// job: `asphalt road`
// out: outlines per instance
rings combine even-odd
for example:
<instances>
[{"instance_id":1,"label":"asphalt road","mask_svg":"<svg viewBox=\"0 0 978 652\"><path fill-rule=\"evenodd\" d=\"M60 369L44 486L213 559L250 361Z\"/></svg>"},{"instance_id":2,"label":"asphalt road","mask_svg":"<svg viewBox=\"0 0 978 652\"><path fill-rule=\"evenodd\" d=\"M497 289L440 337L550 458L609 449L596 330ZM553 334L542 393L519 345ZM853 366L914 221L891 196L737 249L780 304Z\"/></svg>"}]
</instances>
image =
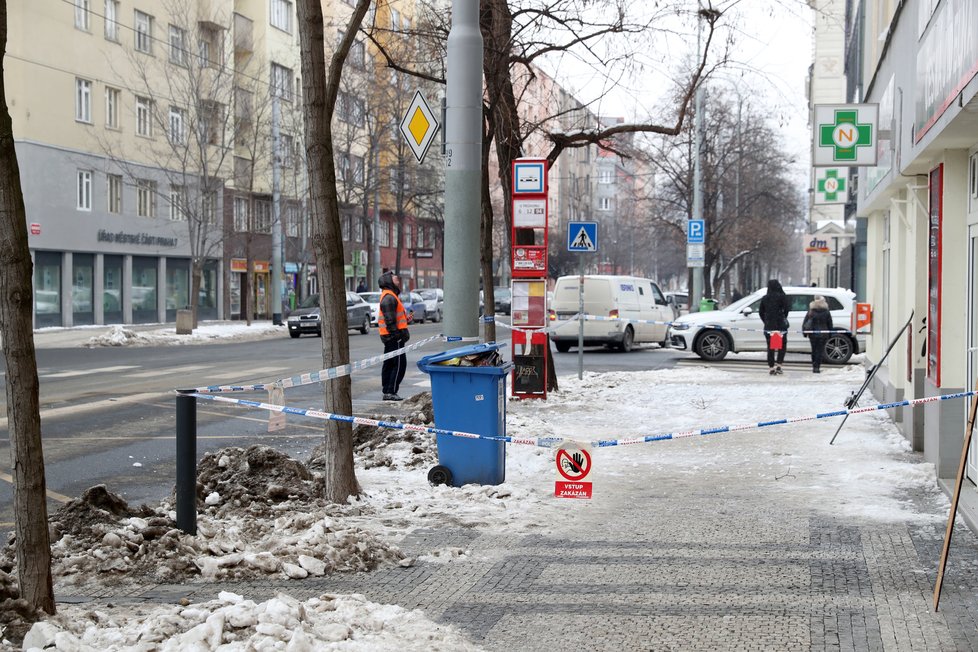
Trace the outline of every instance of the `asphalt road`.
<instances>
[{"instance_id":1,"label":"asphalt road","mask_svg":"<svg viewBox=\"0 0 978 652\"><path fill-rule=\"evenodd\" d=\"M37 349L37 360L41 391L42 433L50 511L96 484L104 484L134 504L158 501L172 491L175 474L175 405L173 389L218 384L248 384L275 380L322 368L321 339L309 336L291 340L283 328L282 337L257 341L180 346ZM284 431L267 432L268 412L203 402L198 405L198 455L224 447L266 443L304 460L323 437L321 423L290 418ZM584 368L590 371L635 370L672 367L685 353L649 346L624 354L598 347L585 349ZM379 367L353 375L354 411L358 414L390 414L391 404L382 402ZM438 341L408 355L408 370L400 393L406 397L430 388L427 377L415 364L423 356L452 347ZM351 360L365 359L383 352L375 329L367 335L350 334ZM9 474L0 472L0 534L13 527L12 492ZM304 407L322 406L322 389L316 385L287 390L288 405ZM554 355L558 377L577 374L578 359L575 348L568 353ZM428 323L412 325L412 342L440 333L441 325ZM0 418L0 455L9 456L9 438L5 418ZM6 414L5 395L0 395L0 414ZM267 401L267 395L250 394L249 398ZM500 340L509 333L499 328Z\"/></svg>"}]
</instances>

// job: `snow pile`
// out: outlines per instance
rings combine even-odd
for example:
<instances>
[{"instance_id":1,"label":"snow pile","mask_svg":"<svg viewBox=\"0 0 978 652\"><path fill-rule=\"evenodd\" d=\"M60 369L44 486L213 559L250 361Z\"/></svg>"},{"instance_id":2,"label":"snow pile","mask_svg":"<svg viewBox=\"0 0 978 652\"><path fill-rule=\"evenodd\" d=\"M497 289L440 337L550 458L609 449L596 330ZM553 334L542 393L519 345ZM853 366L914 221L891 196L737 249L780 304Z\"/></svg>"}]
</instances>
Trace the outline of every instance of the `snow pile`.
<instances>
[{"instance_id":1,"label":"snow pile","mask_svg":"<svg viewBox=\"0 0 978 652\"><path fill-rule=\"evenodd\" d=\"M291 652L311 652L324 649L347 650L372 650L393 649L422 652L442 650L472 651L479 650L453 628L432 623L418 610L408 611L400 607L371 603L359 595L341 596L327 594L301 602L283 593L259 604L231 592L220 592L216 600L191 606L137 605L93 609L72 605L60 606L58 615L35 625L24 639L24 650L41 649L71 650L81 652L109 652L119 650L158 650L165 652L220 649L228 652L262 650L287 650Z\"/></svg>"},{"instance_id":2,"label":"snow pile","mask_svg":"<svg viewBox=\"0 0 978 652\"><path fill-rule=\"evenodd\" d=\"M103 334L91 337L84 344L87 348L118 346L149 346L199 344L204 342L227 341L249 341L281 336L286 333L282 326L275 326L268 322L256 323L249 326L242 322L209 324L203 322L190 334L177 335L175 327L164 327L152 330L138 330L122 325L115 325Z\"/></svg>"}]
</instances>

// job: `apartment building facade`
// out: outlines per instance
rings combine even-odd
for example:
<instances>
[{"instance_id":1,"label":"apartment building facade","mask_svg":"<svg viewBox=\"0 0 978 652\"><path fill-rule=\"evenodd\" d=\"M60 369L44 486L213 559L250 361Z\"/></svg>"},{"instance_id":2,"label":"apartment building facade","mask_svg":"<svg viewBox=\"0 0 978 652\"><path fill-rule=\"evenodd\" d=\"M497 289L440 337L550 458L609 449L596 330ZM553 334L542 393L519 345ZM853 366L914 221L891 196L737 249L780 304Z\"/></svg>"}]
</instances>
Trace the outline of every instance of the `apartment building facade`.
<instances>
[{"instance_id":1,"label":"apartment building facade","mask_svg":"<svg viewBox=\"0 0 978 652\"><path fill-rule=\"evenodd\" d=\"M867 300L873 304L873 330L867 357L876 362L909 319L912 324L878 372L871 389L881 401L936 397L975 389L978 370L978 76L978 7L970 0L910 0L905 2L850 0L847 4L847 71L851 101L879 104L880 128L877 167L858 169L857 214L867 220ZM954 400L932 402L892 410L894 419L904 436L936 466L938 479L948 488L957 473L969 401ZM967 485L961 499L965 515L975 524L978 513L978 454L973 444L966 460Z\"/></svg>"}]
</instances>

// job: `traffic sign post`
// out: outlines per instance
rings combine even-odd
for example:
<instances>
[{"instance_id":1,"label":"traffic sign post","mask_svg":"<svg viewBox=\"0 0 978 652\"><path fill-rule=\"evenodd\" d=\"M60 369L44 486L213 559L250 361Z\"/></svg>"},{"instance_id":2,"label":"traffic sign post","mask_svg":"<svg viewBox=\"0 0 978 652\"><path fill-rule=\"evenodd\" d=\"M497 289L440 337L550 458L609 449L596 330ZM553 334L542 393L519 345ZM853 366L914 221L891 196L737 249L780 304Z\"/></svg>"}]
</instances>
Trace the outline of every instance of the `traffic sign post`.
<instances>
[{"instance_id":1,"label":"traffic sign post","mask_svg":"<svg viewBox=\"0 0 978 652\"><path fill-rule=\"evenodd\" d=\"M428 105L420 90L417 91L400 124L400 130L405 140L416 157L419 163L423 162L424 157L440 126L433 112Z\"/></svg>"},{"instance_id":2,"label":"traffic sign post","mask_svg":"<svg viewBox=\"0 0 978 652\"><path fill-rule=\"evenodd\" d=\"M568 229L567 250L571 252L589 253L598 251L598 226L596 222L568 222ZM580 261L578 327L578 378L583 379L583 349L585 265L583 256Z\"/></svg>"},{"instance_id":3,"label":"traffic sign post","mask_svg":"<svg viewBox=\"0 0 978 652\"><path fill-rule=\"evenodd\" d=\"M593 484L588 480L592 465L590 449L588 445L575 442L569 442L564 444L557 450L555 459L557 474L554 496L560 498L591 499L593 494Z\"/></svg>"},{"instance_id":4,"label":"traffic sign post","mask_svg":"<svg viewBox=\"0 0 978 652\"><path fill-rule=\"evenodd\" d=\"M701 219L690 219L687 223L687 244L705 244L705 238L706 234L705 229L705 220Z\"/></svg>"}]
</instances>

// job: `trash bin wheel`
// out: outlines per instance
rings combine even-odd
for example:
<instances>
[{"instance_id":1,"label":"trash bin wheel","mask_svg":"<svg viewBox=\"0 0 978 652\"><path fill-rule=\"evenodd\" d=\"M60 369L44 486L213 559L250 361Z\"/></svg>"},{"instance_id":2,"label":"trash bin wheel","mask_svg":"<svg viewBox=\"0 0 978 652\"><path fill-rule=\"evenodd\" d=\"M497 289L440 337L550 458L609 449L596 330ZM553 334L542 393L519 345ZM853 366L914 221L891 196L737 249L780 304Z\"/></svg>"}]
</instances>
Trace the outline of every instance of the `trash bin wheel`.
<instances>
[{"instance_id":1,"label":"trash bin wheel","mask_svg":"<svg viewBox=\"0 0 978 652\"><path fill-rule=\"evenodd\" d=\"M449 468L441 465L438 465L433 467L429 470L427 478L431 485L451 484L452 480L452 473Z\"/></svg>"}]
</instances>

